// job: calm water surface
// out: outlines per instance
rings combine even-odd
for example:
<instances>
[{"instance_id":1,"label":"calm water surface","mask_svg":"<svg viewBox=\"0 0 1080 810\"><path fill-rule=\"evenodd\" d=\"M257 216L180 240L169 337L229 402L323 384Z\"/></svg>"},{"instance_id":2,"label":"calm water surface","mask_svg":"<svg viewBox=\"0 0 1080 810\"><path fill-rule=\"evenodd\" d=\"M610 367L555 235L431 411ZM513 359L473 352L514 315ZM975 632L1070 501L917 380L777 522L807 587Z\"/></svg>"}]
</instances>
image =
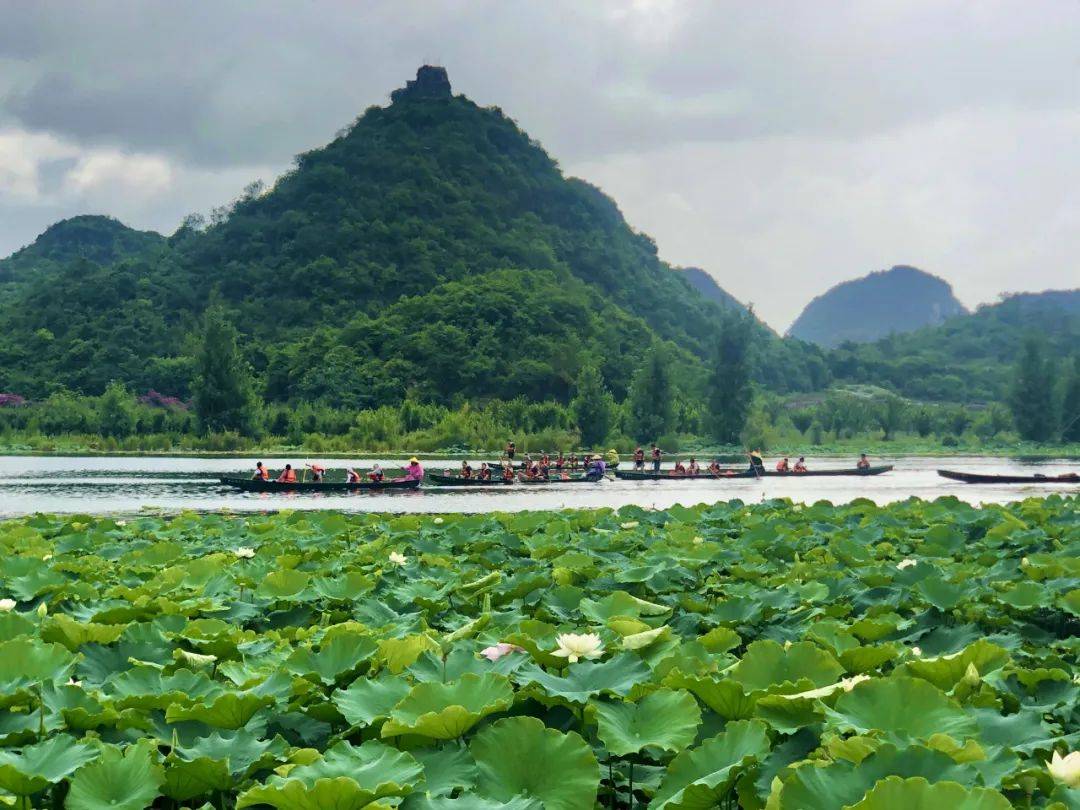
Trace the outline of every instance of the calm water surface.
<instances>
[{"instance_id":1,"label":"calm water surface","mask_svg":"<svg viewBox=\"0 0 1080 810\"><path fill-rule=\"evenodd\" d=\"M248 458L110 457L32 457L0 456L0 517L45 512L131 513L144 509L174 511L182 509L251 511L282 509L334 509L376 512L476 512L634 505L666 508L677 503L687 505L739 498L747 502L782 496L808 504L823 498L838 503L862 496L882 504L915 496L926 499L951 494L973 503L1005 502L1053 492L1079 493L1080 486L1065 484L980 486L951 482L936 475L936 468L981 472L1042 473L1050 475L1077 469L1077 462L1061 460L1030 462L991 457L874 459L874 463L895 463L895 471L871 478L777 478L718 481L696 480L669 482L608 480L598 484L555 484L543 487L500 487L481 489L438 488L430 485L416 492L383 493L373 492L321 494L244 493L222 487L216 477L223 474L249 475L255 460ZM341 460L324 460L331 480L342 480L344 464ZM368 469L376 460L389 470L402 466L400 461L357 459L351 465ZM853 459L826 459L811 462L813 468L851 466ZM263 458L272 471L298 459ZM439 471L456 463L443 460L425 463L428 470Z\"/></svg>"}]
</instances>

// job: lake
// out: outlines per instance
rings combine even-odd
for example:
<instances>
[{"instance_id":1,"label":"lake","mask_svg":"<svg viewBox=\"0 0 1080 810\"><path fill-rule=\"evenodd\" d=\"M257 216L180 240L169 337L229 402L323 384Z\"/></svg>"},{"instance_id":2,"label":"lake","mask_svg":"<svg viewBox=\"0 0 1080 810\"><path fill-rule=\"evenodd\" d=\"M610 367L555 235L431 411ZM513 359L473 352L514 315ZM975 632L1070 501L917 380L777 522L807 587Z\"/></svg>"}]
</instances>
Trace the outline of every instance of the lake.
<instances>
[{"instance_id":1,"label":"lake","mask_svg":"<svg viewBox=\"0 0 1080 810\"><path fill-rule=\"evenodd\" d=\"M375 512L477 512L635 505L659 508L738 498L748 502L782 496L806 503L826 499L838 504L861 496L882 504L914 496L929 499L950 494L972 503L1005 502L1053 492L1067 493L1080 491L1076 484L1009 485L979 486L948 481L936 475L936 468L983 472L1044 473L1051 476L1077 468L1076 461L1050 460L1031 462L991 457L935 458L874 458L874 463L895 463L895 471L871 478L778 478L730 480L691 480L671 482L607 480L602 483L477 489L440 488L428 485L416 492L385 493L371 492L323 494L243 493L220 486L216 477L223 474L249 475L254 462L251 458L0 456L0 517L45 512L133 513L143 509L174 512L181 509L250 511L288 509L333 509ZM377 461L386 469L399 469L401 460L357 459L350 465L367 469ZM340 460L323 460L332 480L342 480L344 463ZM851 466L853 459L811 460L811 468ZM425 463L425 468L437 472L461 462L438 460ZM273 471L297 459L263 458Z\"/></svg>"}]
</instances>

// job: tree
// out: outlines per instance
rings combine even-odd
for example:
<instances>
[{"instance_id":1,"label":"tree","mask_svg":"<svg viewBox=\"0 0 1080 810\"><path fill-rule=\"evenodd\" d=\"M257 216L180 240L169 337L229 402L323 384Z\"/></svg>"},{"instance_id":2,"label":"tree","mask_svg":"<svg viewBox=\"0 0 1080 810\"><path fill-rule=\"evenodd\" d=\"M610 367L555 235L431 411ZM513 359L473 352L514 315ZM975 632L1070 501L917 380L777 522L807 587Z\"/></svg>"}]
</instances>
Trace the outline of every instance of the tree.
<instances>
[{"instance_id":1,"label":"tree","mask_svg":"<svg viewBox=\"0 0 1080 810\"><path fill-rule=\"evenodd\" d=\"M615 419L615 401L605 385L599 370L595 366L587 365L580 371L575 383L575 396L569 405L581 435L581 440L584 447L598 447L610 433Z\"/></svg>"},{"instance_id":2,"label":"tree","mask_svg":"<svg viewBox=\"0 0 1080 810\"><path fill-rule=\"evenodd\" d=\"M740 442L740 435L745 427L753 396L750 372L749 351L752 334L752 315L747 313L726 317L721 325L712 362L708 398L709 408L706 417L711 435L719 443L732 445Z\"/></svg>"},{"instance_id":3,"label":"tree","mask_svg":"<svg viewBox=\"0 0 1080 810\"><path fill-rule=\"evenodd\" d=\"M1072 369L1066 381L1063 399L1062 416L1061 424L1063 441L1072 442L1080 442L1080 353L1073 358Z\"/></svg>"},{"instance_id":4,"label":"tree","mask_svg":"<svg viewBox=\"0 0 1080 810\"><path fill-rule=\"evenodd\" d=\"M997 403L993 403L974 420L973 429L978 437L985 441L991 440L1010 426L1010 414L1004 407Z\"/></svg>"},{"instance_id":5,"label":"tree","mask_svg":"<svg viewBox=\"0 0 1080 810\"><path fill-rule=\"evenodd\" d=\"M1046 442L1053 437L1056 427L1054 400L1053 369L1051 361L1047 358L1043 344L1037 336L1031 336L1025 340L1020 359L1015 368L1010 399L1010 405L1018 433L1024 439L1037 442Z\"/></svg>"},{"instance_id":6,"label":"tree","mask_svg":"<svg viewBox=\"0 0 1080 810\"><path fill-rule=\"evenodd\" d=\"M196 377L193 384L195 409L201 428L207 432L237 431L246 434L254 433L256 406L250 369L240 352L237 341L237 331L220 305L212 305L205 313L201 341L196 353Z\"/></svg>"},{"instance_id":7,"label":"tree","mask_svg":"<svg viewBox=\"0 0 1080 810\"><path fill-rule=\"evenodd\" d=\"M627 429L637 442L655 441L672 431L674 424L673 395L674 387L671 370L670 352L662 343L656 343L646 352L641 365L633 377L627 399Z\"/></svg>"},{"instance_id":8,"label":"tree","mask_svg":"<svg viewBox=\"0 0 1080 810\"><path fill-rule=\"evenodd\" d=\"M935 421L934 411L923 405L913 412L911 419L911 423L912 427L920 438L925 438L933 432Z\"/></svg>"},{"instance_id":9,"label":"tree","mask_svg":"<svg viewBox=\"0 0 1080 810\"><path fill-rule=\"evenodd\" d=\"M136 424L135 401L125 385L115 381L110 383L98 401L97 411L100 431L102 435L117 438L125 438L134 432Z\"/></svg>"},{"instance_id":10,"label":"tree","mask_svg":"<svg viewBox=\"0 0 1080 810\"><path fill-rule=\"evenodd\" d=\"M883 430L883 441L890 441L895 433L902 425L907 412L907 405L903 399L893 394L889 394L881 401L877 405L874 412L874 418L879 427Z\"/></svg>"}]
</instances>

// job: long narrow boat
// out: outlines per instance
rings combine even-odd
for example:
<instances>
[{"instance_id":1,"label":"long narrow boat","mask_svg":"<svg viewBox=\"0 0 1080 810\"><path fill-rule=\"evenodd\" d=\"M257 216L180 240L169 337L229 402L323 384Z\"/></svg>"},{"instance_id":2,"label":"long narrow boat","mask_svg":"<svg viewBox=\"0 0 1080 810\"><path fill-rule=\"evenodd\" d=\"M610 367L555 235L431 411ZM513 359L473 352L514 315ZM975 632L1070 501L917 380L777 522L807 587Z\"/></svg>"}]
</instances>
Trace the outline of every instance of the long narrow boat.
<instances>
[{"instance_id":1,"label":"long narrow boat","mask_svg":"<svg viewBox=\"0 0 1080 810\"><path fill-rule=\"evenodd\" d=\"M937 474L945 478L971 484L1080 484L1080 476L1076 473L1066 473L1055 476L1048 476L1040 474L1026 475L990 474L969 473L939 469Z\"/></svg>"},{"instance_id":2,"label":"long narrow boat","mask_svg":"<svg viewBox=\"0 0 1080 810\"><path fill-rule=\"evenodd\" d=\"M499 471L506 462L504 459L497 461L490 461L486 462L493 471ZM584 470L588 465L579 458L577 470L573 470L567 465L564 469L568 472L576 472ZM526 466L523 461L516 460L511 465L514 470L522 469ZM619 466L619 461L605 464L608 470L616 470ZM555 467L553 462L549 468L554 472Z\"/></svg>"},{"instance_id":3,"label":"long narrow boat","mask_svg":"<svg viewBox=\"0 0 1080 810\"><path fill-rule=\"evenodd\" d=\"M781 472L773 470L753 471L745 469L723 471L718 474L703 472L696 475L673 475L671 471L652 472L634 471L615 471L615 477L624 480L654 480L667 481L751 479L769 477L792 478L849 476L871 476L883 474L893 469L893 465L879 465L864 469L850 468L812 470L805 472Z\"/></svg>"},{"instance_id":4,"label":"long narrow boat","mask_svg":"<svg viewBox=\"0 0 1080 810\"><path fill-rule=\"evenodd\" d=\"M440 486L469 487L497 486L502 485L510 485L514 483L514 479L508 480L502 479L501 474L497 477L487 480L483 480L476 477L466 479L459 475L450 475L450 476L429 472L426 477L433 483Z\"/></svg>"},{"instance_id":5,"label":"long narrow boat","mask_svg":"<svg viewBox=\"0 0 1080 810\"><path fill-rule=\"evenodd\" d=\"M525 485L534 486L566 484L591 483L598 483L603 480L603 477L588 477L584 475L578 475L565 478L554 476L547 479L537 479L519 478L518 483Z\"/></svg>"},{"instance_id":6,"label":"long narrow boat","mask_svg":"<svg viewBox=\"0 0 1080 810\"><path fill-rule=\"evenodd\" d=\"M224 476L219 479L222 484L249 492L345 492L371 490L416 490L420 485L420 480L398 481L385 480L381 482L365 481L357 483L301 481L290 483L283 483L272 480L265 480Z\"/></svg>"}]
</instances>

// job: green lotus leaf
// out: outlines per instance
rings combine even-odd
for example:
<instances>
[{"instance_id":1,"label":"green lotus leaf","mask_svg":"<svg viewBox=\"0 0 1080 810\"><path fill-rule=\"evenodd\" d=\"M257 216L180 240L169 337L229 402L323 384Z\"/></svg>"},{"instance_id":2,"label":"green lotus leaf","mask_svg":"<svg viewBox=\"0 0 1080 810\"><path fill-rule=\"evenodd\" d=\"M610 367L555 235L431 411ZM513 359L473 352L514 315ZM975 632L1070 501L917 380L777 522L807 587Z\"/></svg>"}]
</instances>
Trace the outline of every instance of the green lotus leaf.
<instances>
[{"instance_id":1,"label":"green lotus leaf","mask_svg":"<svg viewBox=\"0 0 1080 810\"><path fill-rule=\"evenodd\" d=\"M470 743L470 750L478 767L478 792L488 798L506 802L521 798L539 800L545 810L593 810L600 777L598 764L589 746L580 736L573 732L566 734L545 727L543 723L533 717L514 717L501 719L479 731Z\"/></svg>"},{"instance_id":2,"label":"green lotus leaf","mask_svg":"<svg viewBox=\"0 0 1080 810\"><path fill-rule=\"evenodd\" d=\"M879 731L892 741L905 742L914 739L925 739L936 733L943 733L961 741L975 734L977 727L975 719L941 691L923 679L904 677L896 677L888 679L871 679L858 684L852 690L841 695L829 715L841 726L859 733Z\"/></svg>"},{"instance_id":3,"label":"green lotus leaf","mask_svg":"<svg viewBox=\"0 0 1080 810\"><path fill-rule=\"evenodd\" d=\"M948 582L937 576L932 576L921 579L915 586L915 590L931 605L944 612L950 611L969 599L973 589L969 586L961 585Z\"/></svg>"},{"instance_id":4,"label":"green lotus leaf","mask_svg":"<svg viewBox=\"0 0 1080 810\"><path fill-rule=\"evenodd\" d=\"M62 614L58 614L49 617L40 630L42 640L61 644L73 652L83 645L89 643L110 644L116 641L124 631L125 625L100 624L76 621Z\"/></svg>"},{"instance_id":5,"label":"green lotus leaf","mask_svg":"<svg viewBox=\"0 0 1080 810\"><path fill-rule=\"evenodd\" d=\"M505 801L487 798L473 793L467 793L455 798L445 797L422 797L415 795L409 797L403 807L407 810L544 810L544 806L539 800L525 797L514 797Z\"/></svg>"},{"instance_id":6,"label":"green lotus leaf","mask_svg":"<svg viewBox=\"0 0 1080 810\"><path fill-rule=\"evenodd\" d=\"M1080 588L1069 591L1061 597L1061 606L1075 617L1080 617Z\"/></svg>"},{"instance_id":7,"label":"green lotus leaf","mask_svg":"<svg viewBox=\"0 0 1080 810\"><path fill-rule=\"evenodd\" d=\"M648 682L651 670L636 656L625 652L605 661L599 662L579 662L569 666L565 677L553 675L534 665L526 665L513 674L514 679L519 685L536 684L550 697L560 698L572 703L584 703L591 697L604 693L625 697L636 684Z\"/></svg>"},{"instance_id":8,"label":"green lotus leaf","mask_svg":"<svg viewBox=\"0 0 1080 810\"><path fill-rule=\"evenodd\" d=\"M991 709L977 709L972 712L978 726L978 738L985 745L1004 748L1028 755L1040 750L1048 752L1053 748L1058 734L1044 719L1040 711L1029 709L1025 709L1010 715L1002 715Z\"/></svg>"},{"instance_id":9,"label":"green lotus leaf","mask_svg":"<svg viewBox=\"0 0 1080 810\"><path fill-rule=\"evenodd\" d=\"M353 601L371 591L375 583L373 578L359 572L352 571L336 576L318 577L311 581L312 590L319 596L325 599L333 601Z\"/></svg>"},{"instance_id":10,"label":"green lotus leaf","mask_svg":"<svg viewBox=\"0 0 1080 810\"><path fill-rule=\"evenodd\" d=\"M248 693L227 692L216 697L212 703L198 703L186 706L173 704L166 709L165 720L170 723L185 721L197 721L213 727L233 730L242 728L262 708L274 705L275 701L273 697Z\"/></svg>"},{"instance_id":11,"label":"green lotus leaf","mask_svg":"<svg viewBox=\"0 0 1080 810\"><path fill-rule=\"evenodd\" d=\"M342 633L334 636L323 644L317 652L304 648L294 651L285 662L284 666L288 671L301 676L315 675L325 684L332 685L340 678L356 672L379 648L378 642L370 636L351 633Z\"/></svg>"},{"instance_id":12,"label":"green lotus leaf","mask_svg":"<svg viewBox=\"0 0 1080 810\"><path fill-rule=\"evenodd\" d=\"M929 681L940 689L947 691L952 689L964 676L970 665L982 676L999 669L1007 663L1010 657L1007 650L981 638L959 653L933 658L909 659L896 670L897 674L909 675Z\"/></svg>"},{"instance_id":13,"label":"green lotus leaf","mask_svg":"<svg viewBox=\"0 0 1080 810\"><path fill-rule=\"evenodd\" d=\"M468 748L451 746L439 749L420 749L411 752L423 768L424 778L423 789L428 798L448 795L458 790L466 791L475 787L478 777L478 769Z\"/></svg>"},{"instance_id":14,"label":"green lotus leaf","mask_svg":"<svg viewBox=\"0 0 1080 810\"><path fill-rule=\"evenodd\" d=\"M920 552L928 556L949 557L953 555L963 547L966 538L962 532L953 526L942 524L932 525L925 533Z\"/></svg>"},{"instance_id":15,"label":"green lotus leaf","mask_svg":"<svg viewBox=\"0 0 1080 810\"><path fill-rule=\"evenodd\" d=\"M177 801L186 801L218 791L229 790L232 785L232 778L227 761L205 757L199 757L192 759L180 759L167 761L164 775L165 779L162 791L164 795Z\"/></svg>"},{"instance_id":16,"label":"green lotus leaf","mask_svg":"<svg viewBox=\"0 0 1080 810\"><path fill-rule=\"evenodd\" d=\"M494 674L477 675L467 674L458 680L447 684L435 683L419 683L393 708L388 721L382 726L381 737L387 737L410 733L437 740L455 739L461 736L487 715L510 708L514 700L513 688L506 677Z\"/></svg>"},{"instance_id":17,"label":"green lotus leaf","mask_svg":"<svg viewBox=\"0 0 1080 810\"><path fill-rule=\"evenodd\" d=\"M421 634L383 640L379 642L378 659L383 662L391 673L397 675L414 664L422 653L426 651L439 651L438 644L431 637Z\"/></svg>"},{"instance_id":18,"label":"green lotus leaf","mask_svg":"<svg viewBox=\"0 0 1080 810\"><path fill-rule=\"evenodd\" d=\"M671 633L671 628L665 625L655 629L648 630L637 632L624 636L622 640L622 648L626 650L640 650L649 647L657 642L670 637Z\"/></svg>"},{"instance_id":19,"label":"green lotus leaf","mask_svg":"<svg viewBox=\"0 0 1080 810\"><path fill-rule=\"evenodd\" d=\"M879 780L892 775L906 778L920 776L935 781L948 781L970 784L978 777L976 771L969 766L958 764L945 754L922 746L916 746L900 749L887 743L857 763L841 759L823 766L807 764L797 768L785 779L778 795L777 810L834 810L851 805L860 800Z\"/></svg>"},{"instance_id":20,"label":"green lotus leaf","mask_svg":"<svg viewBox=\"0 0 1080 810\"><path fill-rule=\"evenodd\" d=\"M1019 583L1010 590L997 596L997 600L1021 611L1027 611L1049 606L1052 599L1052 594L1044 585L1031 581L1024 581Z\"/></svg>"},{"instance_id":21,"label":"green lotus leaf","mask_svg":"<svg viewBox=\"0 0 1080 810\"><path fill-rule=\"evenodd\" d=\"M776 731L786 734L793 734L801 728L819 723L824 719L824 711L815 699L802 697L794 698L778 695L765 695L758 698L754 710L754 716L763 720Z\"/></svg>"},{"instance_id":22,"label":"green lotus leaf","mask_svg":"<svg viewBox=\"0 0 1080 810\"><path fill-rule=\"evenodd\" d=\"M288 744L280 737L269 739L261 739L249 731L242 730L223 734L216 731L205 737L200 737L188 746L181 745L174 749L178 757L189 760L204 758L226 762L230 773L236 775L245 773L254 766L261 764L268 765L283 759L288 749Z\"/></svg>"},{"instance_id":23,"label":"green lotus leaf","mask_svg":"<svg viewBox=\"0 0 1080 810\"><path fill-rule=\"evenodd\" d=\"M760 640L750 644L738 664L731 672L731 678L750 690L767 690L770 686L809 680L815 688L836 682L844 670L832 655L811 642L796 642L788 648L772 640Z\"/></svg>"},{"instance_id":24,"label":"green lotus leaf","mask_svg":"<svg viewBox=\"0 0 1080 810\"><path fill-rule=\"evenodd\" d=\"M124 672L109 680L105 687L118 708L158 709L165 710L174 705L184 705L192 701L211 699L223 693L225 689L204 674L181 669L170 675L163 675L160 670L147 666L140 666Z\"/></svg>"},{"instance_id":25,"label":"green lotus leaf","mask_svg":"<svg viewBox=\"0 0 1080 810\"><path fill-rule=\"evenodd\" d=\"M656 810L682 808L686 810L715 807L721 801L748 766L762 759L769 753L770 745L766 726L758 720L728 722L724 731L695 748L682 751L671 761L650 806Z\"/></svg>"},{"instance_id":26,"label":"green lotus leaf","mask_svg":"<svg viewBox=\"0 0 1080 810\"><path fill-rule=\"evenodd\" d=\"M33 635L36 631L36 625L20 613L13 611L0 613L0 642L5 642L18 637Z\"/></svg>"},{"instance_id":27,"label":"green lotus leaf","mask_svg":"<svg viewBox=\"0 0 1080 810\"><path fill-rule=\"evenodd\" d=\"M99 758L81 767L72 778L65 805L68 810L141 810L149 805L160 793L160 789L164 782L163 770L150 743L144 741L123 750L110 746L105 748Z\"/></svg>"},{"instance_id":28,"label":"green lotus leaf","mask_svg":"<svg viewBox=\"0 0 1080 810\"><path fill-rule=\"evenodd\" d=\"M362 787L349 777L341 777L318 779L309 785L293 779L253 787L239 794L236 805L237 810L241 810L246 807L266 805L281 810L385 810L391 810L391 805L378 801L387 796L402 795L396 792L382 794Z\"/></svg>"},{"instance_id":29,"label":"green lotus leaf","mask_svg":"<svg viewBox=\"0 0 1080 810\"><path fill-rule=\"evenodd\" d=\"M647 746L670 751L678 751L692 744L701 721L701 711L689 692L661 689L647 695L635 703L625 702L599 702L594 704L598 736L610 753L619 756L642 752Z\"/></svg>"},{"instance_id":30,"label":"green lotus leaf","mask_svg":"<svg viewBox=\"0 0 1080 810\"><path fill-rule=\"evenodd\" d=\"M256 595L262 599L287 600L300 594L308 585L310 581L310 575L304 572L293 569L286 569L272 572L263 577L256 589Z\"/></svg>"},{"instance_id":31,"label":"green lotus leaf","mask_svg":"<svg viewBox=\"0 0 1080 810\"><path fill-rule=\"evenodd\" d=\"M756 701L755 697L746 693L742 685L728 678L721 678L688 675L677 669L667 675L662 682L664 686L686 689L726 721L753 718Z\"/></svg>"},{"instance_id":32,"label":"green lotus leaf","mask_svg":"<svg viewBox=\"0 0 1080 810\"><path fill-rule=\"evenodd\" d=\"M610 619L617 616L636 618L647 616L653 617L666 615L672 611L670 607L642 600L624 591L615 591L597 601L587 598L581 600L579 604L579 610L582 616L588 620L597 624L604 624Z\"/></svg>"},{"instance_id":33,"label":"green lotus leaf","mask_svg":"<svg viewBox=\"0 0 1080 810\"><path fill-rule=\"evenodd\" d=\"M453 648L445 658L433 652L424 652L406 672L417 681L430 681L442 683L458 679L468 673L480 675L491 672L508 676L529 661L528 656L516 652L493 661L478 656L476 645L468 642ZM563 664L565 659L559 659Z\"/></svg>"},{"instance_id":34,"label":"green lotus leaf","mask_svg":"<svg viewBox=\"0 0 1080 810\"><path fill-rule=\"evenodd\" d=\"M996 791L978 787L970 789L954 782L938 782L932 784L922 777L905 778L890 776L878 782L859 802L848 806L849 810L934 810L1011 810L1013 806L1006 798Z\"/></svg>"},{"instance_id":35,"label":"green lotus leaf","mask_svg":"<svg viewBox=\"0 0 1080 810\"><path fill-rule=\"evenodd\" d=\"M884 664L897 658L901 649L894 644L887 643L882 645L864 646L856 646L845 650L839 654L839 661L846 671L853 674L863 674L875 672Z\"/></svg>"},{"instance_id":36,"label":"green lotus leaf","mask_svg":"<svg viewBox=\"0 0 1080 810\"><path fill-rule=\"evenodd\" d=\"M0 696L0 705L10 705L15 692L30 686L45 683L61 683L67 680L76 663L75 657L60 644L44 643L36 639L18 638L0 644Z\"/></svg>"},{"instance_id":37,"label":"green lotus leaf","mask_svg":"<svg viewBox=\"0 0 1080 810\"><path fill-rule=\"evenodd\" d=\"M391 711L410 691L410 686L404 679L385 672L375 679L360 677L346 689L336 691L332 698L333 703L352 726L368 726L388 717Z\"/></svg>"},{"instance_id":38,"label":"green lotus leaf","mask_svg":"<svg viewBox=\"0 0 1080 810\"><path fill-rule=\"evenodd\" d=\"M7 590L20 601L25 602L30 601L39 595L62 587L68 583L67 578L39 560L26 557L10 559L4 570L4 584Z\"/></svg>"},{"instance_id":39,"label":"green lotus leaf","mask_svg":"<svg viewBox=\"0 0 1080 810\"><path fill-rule=\"evenodd\" d=\"M19 796L27 796L41 791L72 773L84 764L98 756L98 752L90 746L77 742L69 735L58 735L25 747L18 751L10 749L0 749L0 789Z\"/></svg>"}]
</instances>

